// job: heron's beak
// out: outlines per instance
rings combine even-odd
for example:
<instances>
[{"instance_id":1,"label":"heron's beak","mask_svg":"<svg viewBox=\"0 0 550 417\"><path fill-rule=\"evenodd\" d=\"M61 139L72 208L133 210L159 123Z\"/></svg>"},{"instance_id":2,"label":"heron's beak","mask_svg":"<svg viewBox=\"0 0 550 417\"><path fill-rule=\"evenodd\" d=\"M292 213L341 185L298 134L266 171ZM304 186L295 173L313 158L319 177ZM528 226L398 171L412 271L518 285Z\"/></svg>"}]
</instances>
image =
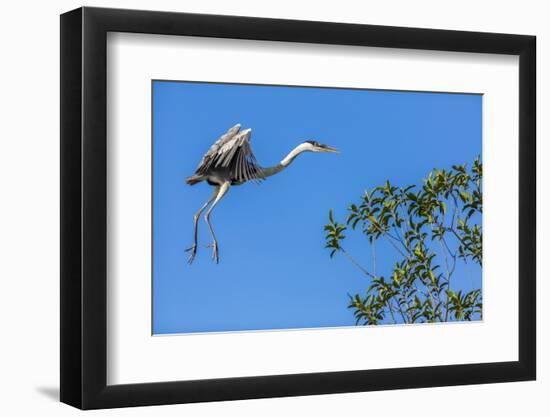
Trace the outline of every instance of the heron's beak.
<instances>
[{"instance_id":1,"label":"heron's beak","mask_svg":"<svg viewBox=\"0 0 550 417\"><path fill-rule=\"evenodd\" d=\"M321 150L323 152L335 153L339 153L338 149L335 148L331 146L327 145L322 145Z\"/></svg>"}]
</instances>

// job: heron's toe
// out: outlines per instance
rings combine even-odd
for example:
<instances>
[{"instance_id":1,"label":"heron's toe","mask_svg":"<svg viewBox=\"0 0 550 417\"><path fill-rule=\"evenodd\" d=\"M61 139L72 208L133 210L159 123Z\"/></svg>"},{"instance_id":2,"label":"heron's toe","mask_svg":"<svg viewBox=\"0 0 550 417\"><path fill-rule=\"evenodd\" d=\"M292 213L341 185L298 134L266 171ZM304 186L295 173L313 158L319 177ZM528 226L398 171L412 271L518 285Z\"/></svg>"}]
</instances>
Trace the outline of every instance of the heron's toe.
<instances>
[{"instance_id":1,"label":"heron's toe","mask_svg":"<svg viewBox=\"0 0 550 417\"><path fill-rule=\"evenodd\" d=\"M185 251L187 252L191 252L191 253L188 259L188 263L191 265L196 255L197 245L195 244L191 247L186 249Z\"/></svg>"},{"instance_id":2,"label":"heron's toe","mask_svg":"<svg viewBox=\"0 0 550 417\"><path fill-rule=\"evenodd\" d=\"M214 242L206 246L209 248L212 248L212 259L217 263L219 263L219 257L218 246L217 242Z\"/></svg>"}]
</instances>

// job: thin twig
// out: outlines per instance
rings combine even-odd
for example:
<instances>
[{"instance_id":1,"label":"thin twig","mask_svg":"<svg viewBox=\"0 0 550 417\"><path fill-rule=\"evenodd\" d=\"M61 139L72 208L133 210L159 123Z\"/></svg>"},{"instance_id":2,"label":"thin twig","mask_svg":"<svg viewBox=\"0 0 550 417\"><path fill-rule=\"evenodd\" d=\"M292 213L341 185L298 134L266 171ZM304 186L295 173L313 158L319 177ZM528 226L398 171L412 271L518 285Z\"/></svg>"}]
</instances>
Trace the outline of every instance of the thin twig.
<instances>
[{"instance_id":1,"label":"thin twig","mask_svg":"<svg viewBox=\"0 0 550 417\"><path fill-rule=\"evenodd\" d=\"M371 244L371 245L373 261L373 272L376 277L376 254L375 245L373 241Z\"/></svg>"},{"instance_id":2,"label":"thin twig","mask_svg":"<svg viewBox=\"0 0 550 417\"><path fill-rule=\"evenodd\" d=\"M375 279L376 277L375 275L371 273L363 267L347 252L342 248L340 248L340 249L352 263L354 265L363 272L363 273L372 278Z\"/></svg>"}]
</instances>

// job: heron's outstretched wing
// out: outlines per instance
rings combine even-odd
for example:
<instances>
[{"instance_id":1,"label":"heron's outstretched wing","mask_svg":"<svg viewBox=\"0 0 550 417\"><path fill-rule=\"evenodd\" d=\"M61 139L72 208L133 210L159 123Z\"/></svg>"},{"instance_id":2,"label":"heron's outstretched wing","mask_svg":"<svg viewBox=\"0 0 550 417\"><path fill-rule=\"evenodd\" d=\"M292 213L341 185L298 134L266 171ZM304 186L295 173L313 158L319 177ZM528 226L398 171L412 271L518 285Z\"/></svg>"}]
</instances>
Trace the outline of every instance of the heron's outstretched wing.
<instances>
[{"instance_id":1,"label":"heron's outstretched wing","mask_svg":"<svg viewBox=\"0 0 550 417\"><path fill-rule=\"evenodd\" d=\"M209 149L203 157L200 162L196 170L196 174L203 174L207 173L209 169L211 169L217 157L219 151L222 146L232 140L236 134L240 131L241 125L237 124L232 127L215 142Z\"/></svg>"},{"instance_id":2,"label":"heron's outstretched wing","mask_svg":"<svg viewBox=\"0 0 550 417\"><path fill-rule=\"evenodd\" d=\"M216 170L228 171L231 179L237 182L245 182L251 180L262 180L262 171L256 160L250 145L251 133L251 129L240 131L240 125L238 124L226 132L219 140L214 143L202 159L196 171L197 175L208 175Z\"/></svg>"}]
</instances>

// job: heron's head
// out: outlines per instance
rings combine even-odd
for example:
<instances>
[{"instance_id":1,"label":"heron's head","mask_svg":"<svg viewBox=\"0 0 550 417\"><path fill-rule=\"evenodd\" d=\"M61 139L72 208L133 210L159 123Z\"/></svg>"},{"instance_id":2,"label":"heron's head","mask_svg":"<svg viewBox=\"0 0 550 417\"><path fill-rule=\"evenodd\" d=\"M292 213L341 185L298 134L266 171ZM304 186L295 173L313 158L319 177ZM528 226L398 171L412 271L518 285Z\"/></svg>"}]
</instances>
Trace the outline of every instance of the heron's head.
<instances>
[{"instance_id":1,"label":"heron's head","mask_svg":"<svg viewBox=\"0 0 550 417\"><path fill-rule=\"evenodd\" d=\"M305 148L305 150L313 152L321 152L338 153L339 151L335 148L331 146L324 144L322 144L316 141L310 140L303 142L303 144Z\"/></svg>"}]
</instances>

